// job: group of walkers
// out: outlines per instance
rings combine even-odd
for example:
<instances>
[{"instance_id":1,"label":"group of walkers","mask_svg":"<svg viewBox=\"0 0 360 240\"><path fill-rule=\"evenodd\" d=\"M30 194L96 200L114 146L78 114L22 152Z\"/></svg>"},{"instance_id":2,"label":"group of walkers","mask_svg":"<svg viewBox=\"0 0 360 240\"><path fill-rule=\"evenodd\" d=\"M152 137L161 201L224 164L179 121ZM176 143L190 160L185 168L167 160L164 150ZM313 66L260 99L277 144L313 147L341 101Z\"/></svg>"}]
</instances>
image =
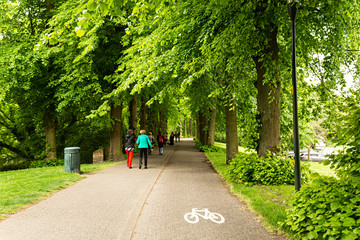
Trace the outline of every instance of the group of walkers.
<instances>
[{"instance_id":1,"label":"group of walkers","mask_svg":"<svg viewBox=\"0 0 360 240\"><path fill-rule=\"evenodd\" d=\"M133 129L128 129L128 133L125 137L125 149L127 156L127 165L131 170L132 166L132 161L136 143L138 145L139 153L139 169L141 169L143 164L143 158L144 160L144 168L147 169L147 165L148 155L151 155L152 151L153 151L155 142L155 138L151 131L147 135L145 130L140 130L140 134L136 139ZM163 155L163 149L166 145L168 140L166 131L165 133L159 132L156 138L158 143L159 151L159 155ZM174 145L174 138L176 142L180 142L180 133L176 133L172 132L170 136L170 140L169 145Z\"/></svg>"}]
</instances>

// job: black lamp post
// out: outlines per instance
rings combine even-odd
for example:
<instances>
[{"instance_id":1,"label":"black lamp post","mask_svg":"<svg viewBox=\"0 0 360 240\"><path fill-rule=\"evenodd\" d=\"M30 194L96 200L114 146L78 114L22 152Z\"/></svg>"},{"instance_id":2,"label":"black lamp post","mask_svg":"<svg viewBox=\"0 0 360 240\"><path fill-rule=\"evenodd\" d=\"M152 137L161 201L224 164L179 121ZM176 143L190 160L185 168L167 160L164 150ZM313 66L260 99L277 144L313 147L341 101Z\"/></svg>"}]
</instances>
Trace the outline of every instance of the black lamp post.
<instances>
[{"instance_id":1,"label":"black lamp post","mask_svg":"<svg viewBox=\"0 0 360 240\"><path fill-rule=\"evenodd\" d=\"M298 116L297 92L296 66L296 47L295 24L295 20L297 11L297 7L296 5L298 1L296 0L288 0L288 8L290 16L292 23L292 74L293 96L293 124L294 146L295 168L295 191L299 191L301 187L301 181L300 160L299 137Z\"/></svg>"}]
</instances>

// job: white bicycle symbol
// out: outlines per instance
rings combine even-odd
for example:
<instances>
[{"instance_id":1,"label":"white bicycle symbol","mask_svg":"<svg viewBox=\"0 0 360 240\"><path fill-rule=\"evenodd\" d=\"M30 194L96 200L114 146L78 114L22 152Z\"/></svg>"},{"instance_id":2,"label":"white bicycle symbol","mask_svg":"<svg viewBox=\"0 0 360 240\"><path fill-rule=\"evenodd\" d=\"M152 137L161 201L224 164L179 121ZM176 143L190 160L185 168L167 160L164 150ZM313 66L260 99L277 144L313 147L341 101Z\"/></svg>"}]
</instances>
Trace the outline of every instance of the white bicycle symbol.
<instances>
[{"instance_id":1,"label":"white bicycle symbol","mask_svg":"<svg viewBox=\"0 0 360 240\"><path fill-rule=\"evenodd\" d=\"M209 219L214 222L220 224L225 222L225 219L222 215L218 213L214 213L210 212L207 208L201 209L193 208L191 213L187 213L184 215L184 219L189 223L194 224L198 222L199 222L199 217L201 217L207 220Z\"/></svg>"}]
</instances>

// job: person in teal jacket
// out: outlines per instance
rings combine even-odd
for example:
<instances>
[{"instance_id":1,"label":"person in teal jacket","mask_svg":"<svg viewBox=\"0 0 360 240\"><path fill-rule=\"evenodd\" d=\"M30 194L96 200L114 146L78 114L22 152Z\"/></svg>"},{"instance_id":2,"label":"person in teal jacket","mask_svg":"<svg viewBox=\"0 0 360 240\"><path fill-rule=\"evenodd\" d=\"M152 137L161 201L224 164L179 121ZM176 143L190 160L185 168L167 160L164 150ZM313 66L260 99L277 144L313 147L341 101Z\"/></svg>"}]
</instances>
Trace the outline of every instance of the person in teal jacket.
<instances>
[{"instance_id":1,"label":"person in teal jacket","mask_svg":"<svg viewBox=\"0 0 360 240\"><path fill-rule=\"evenodd\" d=\"M150 141L148 135L147 137L146 132L145 130L141 130L140 133L140 135L137 140L136 143L138 145L139 153L139 169L141 169L142 165L142 159L144 155L144 159L145 169L147 169L147 150L152 148L152 145Z\"/></svg>"}]
</instances>

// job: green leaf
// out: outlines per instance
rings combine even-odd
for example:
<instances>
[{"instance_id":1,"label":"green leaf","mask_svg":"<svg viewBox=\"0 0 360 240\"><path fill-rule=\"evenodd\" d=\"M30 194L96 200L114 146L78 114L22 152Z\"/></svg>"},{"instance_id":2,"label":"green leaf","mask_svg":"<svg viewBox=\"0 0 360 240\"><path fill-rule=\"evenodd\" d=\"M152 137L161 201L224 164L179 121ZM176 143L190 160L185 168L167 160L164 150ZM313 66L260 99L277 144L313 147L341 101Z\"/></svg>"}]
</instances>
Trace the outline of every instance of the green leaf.
<instances>
[{"instance_id":1,"label":"green leaf","mask_svg":"<svg viewBox=\"0 0 360 240\"><path fill-rule=\"evenodd\" d=\"M102 16L106 16L109 12L109 8L108 4L107 4L103 2L100 3L100 8L101 14Z\"/></svg>"},{"instance_id":2,"label":"green leaf","mask_svg":"<svg viewBox=\"0 0 360 240\"><path fill-rule=\"evenodd\" d=\"M349 217L348 217L344 219L343 226L346 227L351 227L356 225L356 223L354 219Z\"/></svg>"},{"instance_id":3,"label":"green leaf","mask_svg":"<svg viewBox=\"0 0 360 240\"><path fill-rule=\"evenodd\" d=\"M76 30L76 34L78 37L82 37L85 33L85 31L81 29L77 29L79 30Z\"/></svg>"},{"instance_id":4,"label":"green leaf","mask_svg":"<svg viewBox=\"0 0 360 240\"><path fill-rule=\"evenodd\" d=\"M87 4L87 8L89 11L93 11L96 10L97 6L98 6L96 2L93 0L89 0Z\"/></svg>"},{"instance_id":5,"label":"green leaf","mask_svg":"<svg viewBox=\"0 0 360 240\"><path fill-rule=\"evenodd\" d=\"M317 239L318 235L316 232L309 232L307 235L308 238L311 239Z\"/></svg>"},{"instance_id":6,"label":"green leaf","mask_svg":"<svg viewBox=\"0 0 360 240\"><path fill-rule=\"evenodd\" d=\"M331 206L331 210L333 211L337 210L340 206L340 203L338 202L333 202L329 205Z\"/></svg>"}]
</instances>

